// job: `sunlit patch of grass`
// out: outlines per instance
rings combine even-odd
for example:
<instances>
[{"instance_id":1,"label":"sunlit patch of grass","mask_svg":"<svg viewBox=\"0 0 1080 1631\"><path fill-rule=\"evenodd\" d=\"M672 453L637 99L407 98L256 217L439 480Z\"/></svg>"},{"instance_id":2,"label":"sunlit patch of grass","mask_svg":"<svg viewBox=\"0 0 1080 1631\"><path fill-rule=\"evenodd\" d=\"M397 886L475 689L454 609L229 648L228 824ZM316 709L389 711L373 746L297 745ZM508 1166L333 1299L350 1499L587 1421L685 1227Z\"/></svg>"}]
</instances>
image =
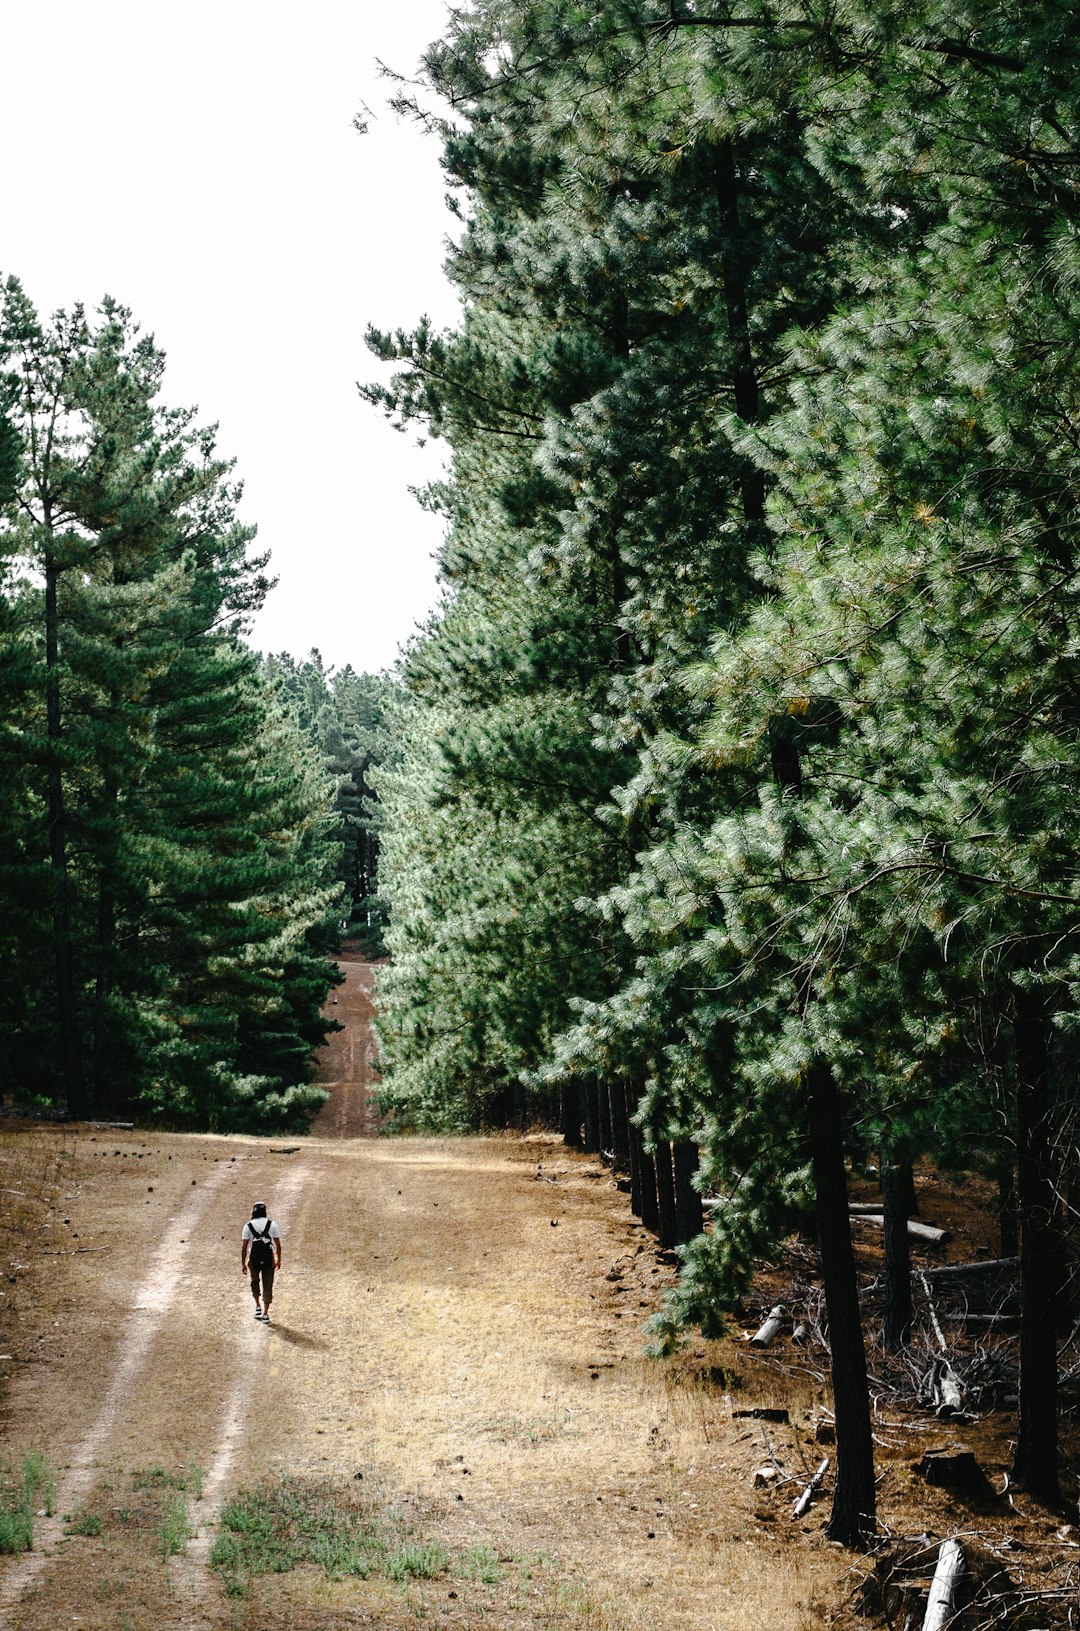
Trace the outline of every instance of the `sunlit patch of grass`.
<instances>
[{"instance_id":1,"label":"sunlit patch of grass","mask_svg":"<svg viewBox=\"0 0 1080 1631\"><path fill-rule=\"evenodd\" d=\"M181 1552L194 1534L189 1520L187 1496L182 1490L176 1490L168 1495L163 1505L157 1530L161 1558L166 1559Z\"/></svg>"},{"instance_id":2,"label":"sunlit patch of grass","mask_svg":"<svg viewBox=\"0 0 1080 1631\"><path fill-rule=\"evenodd\" d=\"M437 1540L417 1534L399 1510L364 1499L349 1485L329 1480L309 1482L287 1477L240 1492L222 1510L219 1534L210 1555L227 1595L241 1596L253 1577L285 1572L306 1564L319 1567L330 1580L378 1577L398 1584L455 1576L478 1584L495 1585L503 1578L499 1557L489 1548L477 1545L457 1554Z\"/></svg>"},{"instance_id":3,"label":"sunlit patch of grass","mask_svg":"<svg viewBox=\"0 0 1080 1631\"><path fill-rule=\"evenodd\" d=\"M457 1565L459 1573L466 1579L487 1585L497 1585L502 1581L504 1571L497 1554L486 1546L474 1545L460 1554Z\"/></svg>"},{"instance_id":4,"label":"sunlit patch of grass","mask_svg":"<svg viewBox=\"0 0 1080 1631\"><path fill-rule=\"evenodd\" d=\"M34 1519L39 1510L51 1516L55 1507L55 1483L44 1459L38 1452L30 1452L24 1458L21 1469L17 1471L9 1465L0 1466L0 1553L11 1554L32 1550Z\"/></svg>"}]
</instances>

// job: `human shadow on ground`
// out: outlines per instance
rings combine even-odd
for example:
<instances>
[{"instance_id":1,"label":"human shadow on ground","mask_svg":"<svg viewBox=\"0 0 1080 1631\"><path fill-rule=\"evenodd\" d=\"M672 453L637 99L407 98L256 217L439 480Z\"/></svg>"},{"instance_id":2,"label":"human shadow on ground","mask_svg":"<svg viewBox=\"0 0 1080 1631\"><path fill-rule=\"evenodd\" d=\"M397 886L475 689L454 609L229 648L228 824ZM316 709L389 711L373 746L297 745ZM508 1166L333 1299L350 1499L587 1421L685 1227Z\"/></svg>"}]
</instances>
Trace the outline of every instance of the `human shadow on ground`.
<instances>
[{"instance_id":1,"label":"human shadow on ground","mask_svg":"<svg viewBox=\"0 0 1080 1631\"><path fill-rule=\"evenodd\" d=\"M329 1344L305 1333L281 1324L273 1320L269 1327L270 1331L275 1334L287 1343L307 1349L322 1351L329 1351Z\"/></svg>"}]
</instances>

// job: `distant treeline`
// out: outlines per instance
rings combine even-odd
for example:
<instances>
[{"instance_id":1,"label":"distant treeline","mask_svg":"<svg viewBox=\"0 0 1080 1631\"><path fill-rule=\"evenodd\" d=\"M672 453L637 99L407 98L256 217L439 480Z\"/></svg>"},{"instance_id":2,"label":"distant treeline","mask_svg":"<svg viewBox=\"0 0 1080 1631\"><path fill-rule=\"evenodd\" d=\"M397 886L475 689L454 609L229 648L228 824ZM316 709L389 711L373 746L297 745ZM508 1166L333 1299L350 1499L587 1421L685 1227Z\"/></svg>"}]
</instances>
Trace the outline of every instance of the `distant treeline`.
<instances>
[{"instance_id":1,"label":"distant treeline","mask_svg":"<svg viewBox=\"0 0 1080 1631\"><path fill-rule=\"evenodd\" d=\"M1026 1298L1016 1479L1044 1495L1056 1488L1054 1310L1077 1192L1075 1035L1080 1027L1080 370L1080 38L1066 6L749 0L735 8L685 0L489 0L460 7L425 59L417 114L442 133L443 165L463 226L448 263L464 307L457 332L372 333L373 350L400 366L395 384L366 392L396 420L447 440L453 467L427 500L447 515L443 606L406 661L396 763L379 778L390 964L380 984L384 1105L404 1124L461 1128L538 1113L618 1131L618 1102L671 1181L671 1150L696 1146L714 1224L689 1246L671 1317L714 1324L776 1242L815 1204L825 1263L843 1468L830 1532L857 1542L874 1526L872 1449L843 1189L845 1163L877 1157L899 1207L915 1153L998 1175L1006 1240L1018 1229Z\"/></svg>"},{"instance_id":2,"label":"distant treeline","mask_svg":"<svg viewBox=\"0 0 1080 1631\"><path fill-rule=\"evenodd\" d=\"M377 959L385 955L385 906L377 893L380 814L375 786L380 766L391 763L394 755L393 706L398 687L389 676L355 672L349 665L340 670L327 669L318 651L313 650L308 658L300 662L283 653L265 659L264 670L277 685L305 734L315 747L332 788L337 840L340 846L334 873L342 886L338 906L341 933L364 956Z\"/></svg>"},{"instance_id":3,"label":"distant treeline","mask_svg":"<svg viewBox=\"0 0 1080 1631\"><path fill-rule=\"evenodd\" d=\"M165 359L125 309L107 300L92 317L77 307L43 323L14 279L3 289L0 337L0 1090L8 1101L76 1114L152 1116L168 1124L257 1130L304 1122L325 1095L308 1084L311 1050L327 1033L319 1011L335 975L329 956L341 932L340 822L332 808L337 786L290 701L287 664L260 661L241 638L268 587L264 558L248 553L253 531L235 519L239 488L215 450L214 430L158 400Z\"/></svg>"}]
</instances>

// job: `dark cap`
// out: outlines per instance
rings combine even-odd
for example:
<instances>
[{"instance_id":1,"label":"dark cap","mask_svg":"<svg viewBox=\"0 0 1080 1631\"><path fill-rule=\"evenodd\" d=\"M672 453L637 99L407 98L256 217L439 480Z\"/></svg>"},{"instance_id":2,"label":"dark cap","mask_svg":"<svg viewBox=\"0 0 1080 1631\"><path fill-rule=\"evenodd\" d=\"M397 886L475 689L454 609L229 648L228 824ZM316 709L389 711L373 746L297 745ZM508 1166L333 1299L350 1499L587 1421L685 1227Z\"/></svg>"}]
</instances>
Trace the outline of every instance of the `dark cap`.
<instances>
[{"instance_id":1,"label":"dark cap","mask_svg":"<svg viewBox=\"0 0 1080 1631\"><path fill-rule=\"evenodd\" d=\"M258 1217L265 1217L267 1211L266 1204L262 1202L257 1202L253 1204L251 1215L253 1218Z\"/></svg>"}]
</instances>

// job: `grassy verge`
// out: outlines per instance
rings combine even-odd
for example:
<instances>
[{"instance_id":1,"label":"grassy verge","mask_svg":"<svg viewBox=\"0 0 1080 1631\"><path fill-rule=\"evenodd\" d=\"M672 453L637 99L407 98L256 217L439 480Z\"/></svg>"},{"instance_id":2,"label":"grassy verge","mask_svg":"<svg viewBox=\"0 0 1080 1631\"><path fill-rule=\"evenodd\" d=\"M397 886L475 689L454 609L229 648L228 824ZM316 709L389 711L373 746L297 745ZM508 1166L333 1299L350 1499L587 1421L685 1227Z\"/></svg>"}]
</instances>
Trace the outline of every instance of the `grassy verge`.
<instances>
[{"instance_id":1,"label":"grassy verge","mask_svg":"<svg viewBox=\"0 0 1080 1631\"><path fill-rule=\"evenodd\" d=\"M11 1554L31 1550L33 1546L34 1518L40 1510L52 1516L55 1500L55 1485L47 1464L39 1454L32 1452L26 1455L19 1471L8 1465L0 1467L0 1553Z\"/></svg>"},{"instance_id":2,"label":"grassy verge","mask_svg":"<svg viewBox=\"0 0 1080 1631\"><path fill-rule=\"evenodd\" d=\"M309 1482L287 1477L239 1492L224 1508L210 1560L228 1595L240 1596L254 1577L287 1572L305 1563L321 1568L329 1580L378 1577L401 1584L450 1576L486 1585L497 1584L503 1575L498 1556L485 1546L458 1553L416 1533L399 1511L364 1500L350 1485L330 1480Z\"/></svg>"}]
</instances>

